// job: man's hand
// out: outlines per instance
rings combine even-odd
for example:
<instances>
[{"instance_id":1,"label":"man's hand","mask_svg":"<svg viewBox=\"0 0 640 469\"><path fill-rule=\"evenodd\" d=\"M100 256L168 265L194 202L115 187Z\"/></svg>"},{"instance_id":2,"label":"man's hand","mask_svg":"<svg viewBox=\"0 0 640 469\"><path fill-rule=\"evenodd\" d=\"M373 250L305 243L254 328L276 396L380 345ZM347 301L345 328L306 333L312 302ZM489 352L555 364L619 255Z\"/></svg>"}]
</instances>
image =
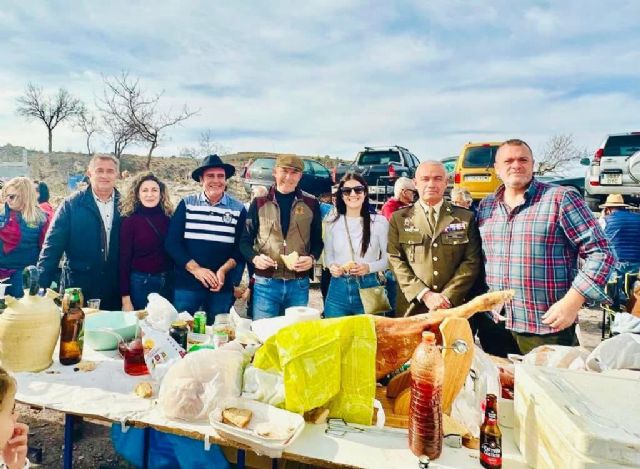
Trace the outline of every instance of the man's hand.
<instances>
[{"instance_id":1,"label":"man's hand","mask_svg":"<svg viewBox=\"0 0 640 469\"><path fill-rule=\"evenodd\" d=\"M123 296L122 299L122 311L133 311L134 309L130 296Z\"/></svg>"},{"instance_id":2,"label":"man's hand","mask_svg":"<svg viewBox=\"0 0 640 469\"><path fill-rule=\"evenodd\" d=\"M252 261L254 265L257 269L264 270L271 268L277 268L277 263L272 259L268 256L264 254L260 254L255 256Z\"/></svg>"},{"instance_id":3,"label":"man's hand","mask_svg":"<svg viewBox=\"0 0 640 469\"><path fill-rule=\"evenodd\" d=\"M218 282L216 287L212 288L211 287L211 291L215 291L216 292L221 290L224 285L226 276L226 271L225 269L221 267L216 273L217 282Z\"/></svg>"},{"instance_id":4,"label":"man's hand","mask_svg":"<svg viewBox=\"0 0 640 469\"><path fill-rule=\"evenodd\" d=\"M451 304L448 298L442 294L431 291L428 291L423 295L422 300L429 310L431 311L439 309L447 309L451 307Z\"/></svg>"},{"instance_id":5,"label":"man's hand","mask_svg":"<svg viewBox=\"0 0 640 469\"><path fill-rule=\"evenodd\" d=\"M313 264L313 257L309 256L300 256L294 265L294 270L298 272L303 272L308 270L312 268Z\"/></svg>"},{"instance_id":6,"label":"man's hand","mask_svg":"<svg viewBox=\"0 0 640 469\"><path fill-rule=\"evenodd\" d=\"M209 269L199 266L192 270L191 271L192 275L206 288L212 291L219 291L218 284L219 284L218 279L216 273Z\"/></svg>"},{"instance_id":7,"label":"man's hand","mask_svg":"<svg viewBox=\"0 0 640 469\"><path fill-rule=\"evenodd\" d=\"M369 265L365 263L357 263L348 270L351 275L355 275L360 276L368 274L370 271Z\"/></svg>"},{"instance_id":8,"label":"man's hand","mask_svg":"<svg viewBox=\"0 0 640 469\"><path fill-rule=\"evenodd\" d=\"M334 263L329 266L329 270L332 276L335 277L339 277L343 275L343 270L341 266L335 263Z\"/></svg>"},{"instance_id":9,"label":"man's hand","mask_svg":"<svg viewBox=\"0 0 640 469\"><path fill-rule=\"evenodd\" d=\"M9 469L23 469L25 465L28 446L28 426L23 423L16 422L12 436L6 443L2 452L2 456L6 465Z\"/></svg>"},{"instance_id":10,"label":"man's hand","mask_svg":"<svg viewBox=\"0 0 640 469\"><path fill-rule=\"evenodd\" d=\"M562 330L573 325L578 315L579 311L583 305L585 300L576 290L570 289L564 297L552 305L549 309L542 317L542 322L547 325L558 330Z\"/></svg>"}]
</instances>

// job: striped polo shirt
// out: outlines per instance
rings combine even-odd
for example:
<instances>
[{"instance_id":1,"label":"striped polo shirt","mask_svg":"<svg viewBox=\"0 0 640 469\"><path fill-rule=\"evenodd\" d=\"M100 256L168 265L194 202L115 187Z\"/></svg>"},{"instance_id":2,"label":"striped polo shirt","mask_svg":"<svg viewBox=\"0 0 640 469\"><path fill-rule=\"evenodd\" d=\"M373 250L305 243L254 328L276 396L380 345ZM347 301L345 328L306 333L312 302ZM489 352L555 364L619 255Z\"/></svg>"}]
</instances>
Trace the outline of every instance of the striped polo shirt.
<instances>
[{"instance_id":1,"label":"striped polo shirt","mask_svg":"<svg viewBox=\"0 0 640 469\"><path fill-rule=\"evenodd\" d=\"M241 202L226 193L216 204L211 204L203 193L188 195L179 204L171 220L165 246L168 253L174 259L176 267L176 287L194 289L201 288L201 284L184 268L188 261L193 259L201 266L215 271L221 267L228 259L233 258L238 262L242 259L238 247L239 238L246 221L246 210ZM230 282L225 282L225 288L230 288Z\"/></svg>"}]
</instances>

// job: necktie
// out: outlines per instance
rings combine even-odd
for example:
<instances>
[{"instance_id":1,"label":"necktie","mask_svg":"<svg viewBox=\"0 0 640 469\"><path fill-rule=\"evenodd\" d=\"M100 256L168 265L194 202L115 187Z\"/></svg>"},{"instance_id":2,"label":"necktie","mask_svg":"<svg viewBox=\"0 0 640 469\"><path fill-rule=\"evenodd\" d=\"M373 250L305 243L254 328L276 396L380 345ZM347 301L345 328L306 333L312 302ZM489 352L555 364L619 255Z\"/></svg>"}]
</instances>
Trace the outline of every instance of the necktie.
<instances>
[{"instance_id":1,"label":"necktie","mask_svg":"<svg viewBox=\"0 0 640 469\"><path fill-rule=\"evenodd\" d=\"M435 208L431 206L428 207L428 211L427 218L429 227L431 232L432 237L435 233L436 223L436 219Z\"/></svg>"}]
</instances>

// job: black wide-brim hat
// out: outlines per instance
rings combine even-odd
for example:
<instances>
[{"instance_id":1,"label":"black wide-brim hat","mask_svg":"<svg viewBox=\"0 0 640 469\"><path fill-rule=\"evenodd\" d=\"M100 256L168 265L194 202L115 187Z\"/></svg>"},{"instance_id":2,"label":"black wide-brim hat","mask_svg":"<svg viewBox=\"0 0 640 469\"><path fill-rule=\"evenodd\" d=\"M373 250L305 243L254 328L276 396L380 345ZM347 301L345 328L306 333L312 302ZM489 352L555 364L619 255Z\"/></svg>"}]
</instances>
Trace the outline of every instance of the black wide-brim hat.
<instances>
[{"instance_id":1,"label":"black wide-brim hat","mask_svg":"<svg viewBox=\"0 0 640 469\"><path fill-rule=\"evenodd\" d=\"M232 165L223 162L221 158L217 154L213 154L205 157L199 167L195 169L192 173L192 177L195 181L200 182L200 178L202 174L206 169L213 168L220 168L224 169L226 179L231 178L235 173L235 167Z\"/></svg>"}]
</instances>

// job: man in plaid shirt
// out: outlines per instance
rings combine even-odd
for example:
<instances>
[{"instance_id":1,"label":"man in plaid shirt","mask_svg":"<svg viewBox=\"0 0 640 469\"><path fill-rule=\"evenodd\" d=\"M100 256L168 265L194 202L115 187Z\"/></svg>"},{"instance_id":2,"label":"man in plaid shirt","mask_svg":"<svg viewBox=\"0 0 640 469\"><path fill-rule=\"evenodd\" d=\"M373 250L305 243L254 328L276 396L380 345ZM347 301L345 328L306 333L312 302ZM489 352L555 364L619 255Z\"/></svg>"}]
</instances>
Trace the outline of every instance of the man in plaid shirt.
<instances>
[{"instance_id":1,"label":"man in plaid shirt","mask_svg":"<svg viewBox=\"0 0 640 469\"><path fill-rule=\"evenodd\" d=\"M544 344L577 345L575 325L579 311L586 300L603 301L607 299L604 288L615 261L615 257L597 221L577 192L568 188L546 184L533 178L533 158L531 148L523 141L515 139L504 142L496 152L495 169L504 184L480 203L477 216L485 256L486 280L490 290L514 289L516 293L513 301L505 306L507 318L506 327L510 330L523 354L538 346ZM578 266L578 258L584 258L583 266Z\"/></svg>"}]
</instances>

